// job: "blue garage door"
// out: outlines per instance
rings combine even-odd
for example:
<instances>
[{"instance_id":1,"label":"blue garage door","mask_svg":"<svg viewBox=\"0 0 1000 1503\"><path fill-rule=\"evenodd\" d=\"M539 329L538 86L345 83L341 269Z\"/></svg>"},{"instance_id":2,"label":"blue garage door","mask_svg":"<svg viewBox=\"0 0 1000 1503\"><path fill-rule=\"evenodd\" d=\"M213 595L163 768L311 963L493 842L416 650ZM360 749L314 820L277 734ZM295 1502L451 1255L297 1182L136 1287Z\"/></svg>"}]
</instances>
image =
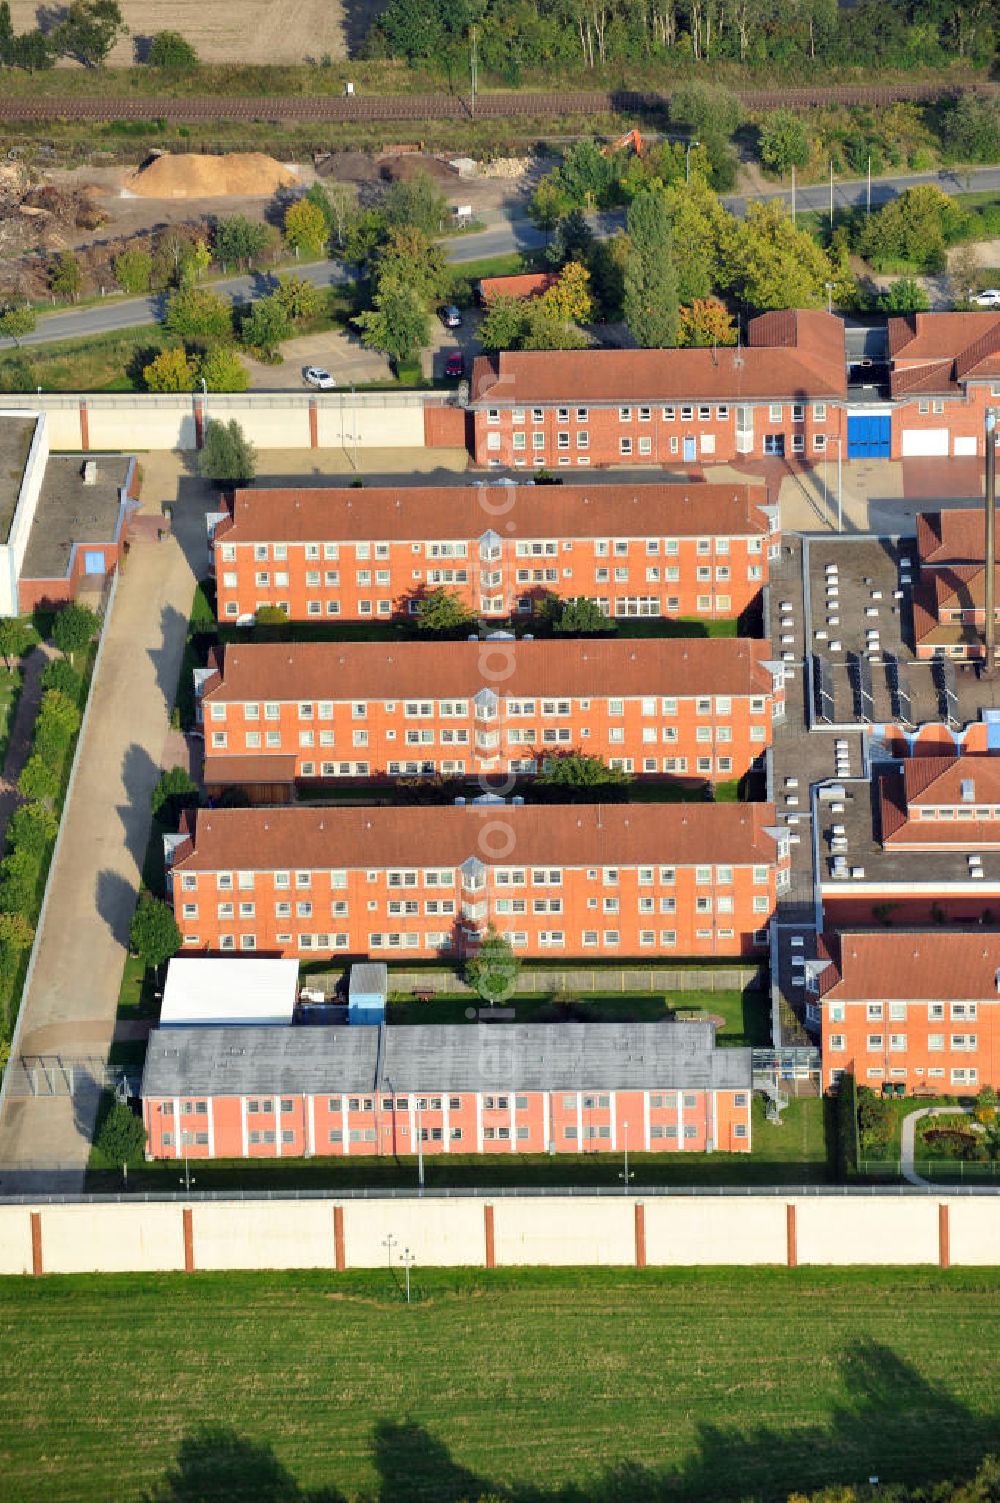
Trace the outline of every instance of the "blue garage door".
<instances>
[{"instance_id":1,"label":"blue garage door","mask_svg":"<svg viewBox=\"0 0 1000 1503\"><path fill-rule=\"evenodd\" d=\"M889 415L860 415L848 417L848 458L867 458L890 457L890 424L891 420Z\"/></svg>"}]
</instances>

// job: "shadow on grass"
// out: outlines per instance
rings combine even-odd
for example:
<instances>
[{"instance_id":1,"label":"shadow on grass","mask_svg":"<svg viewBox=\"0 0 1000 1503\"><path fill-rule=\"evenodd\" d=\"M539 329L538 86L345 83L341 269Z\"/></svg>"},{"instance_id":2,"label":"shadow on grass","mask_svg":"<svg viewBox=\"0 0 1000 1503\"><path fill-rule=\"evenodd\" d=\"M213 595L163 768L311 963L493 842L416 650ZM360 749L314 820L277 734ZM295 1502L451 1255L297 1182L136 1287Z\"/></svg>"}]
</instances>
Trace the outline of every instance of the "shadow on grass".
<instances>
[{"instance_id":1,"label":"shadow on grass","mask_svg":"<svg viewBox=\"0 0 1000 1503\"><path fill-rule=\"evenodd\" d=\"M899 1503L914 1495L896 1487L926 1487L973 1473L997 1439L997 1415L977 1415L883 1344L865 1340L843 1350L839 1359L842 1398L833 1402L826 1422L778 1431L737 1413L732 1429L707 1424L696 1427L690 1456L680 1468L659 1468L627 1460L615 1462L596 1473L549 1488L527 1482L504 1485L464 1467L437 1436L408 1418L375 1420L371 1438L371 1459L378 1478L375 1489L362 1495L373 1503L562 1503L683 1503L694 1500L783 1497L809 1489L854 1483L857 1502L889 1494ZM210 1498L226 1498L229 1503L339 1503L347 1497L335 1480L320 1490L302 1489L269 1446L222 1427L202 1429L181 1440L176 1462L142 1503L201 1503ZM571 1435L564 1435L566 1466L571 1466ZM996 1497L991 1486L968 1496ZM863 1485L876 1473L882 1488ZM669 1413L662 1417L665 1433L672 1423ZM549 1430L549 1444L560 1443Z\"/></svg>"}]
</instances>

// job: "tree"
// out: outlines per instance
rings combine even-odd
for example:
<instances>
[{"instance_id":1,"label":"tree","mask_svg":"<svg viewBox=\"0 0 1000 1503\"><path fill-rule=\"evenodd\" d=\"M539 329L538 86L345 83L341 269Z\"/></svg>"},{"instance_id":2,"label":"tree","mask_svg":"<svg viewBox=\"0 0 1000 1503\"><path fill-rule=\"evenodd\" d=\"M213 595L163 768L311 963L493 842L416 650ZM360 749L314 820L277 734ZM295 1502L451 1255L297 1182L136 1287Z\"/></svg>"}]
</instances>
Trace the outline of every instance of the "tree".
<instances>
[{"instance_id":1,"label":"tree","mask_svg":"<svg viewBox=\"0 0 1000 1503\"><path fill-rule=\"evenodd\" d=\"M623 786L629 782L628 776L619 769L612 768L598 756L573 751L545 757L543 769L538 776L538 782L544 786L580 789L610 785Z\"/></svg>"},{"instance_id":2,"label":"tree","mask_svg":"<svg viewBox=\"0 0 1000 1503\"><path fill-rule=\"evenodd\" d=\"M284 234L289 245L298 253L317 257L323 252L328 237L326 218L319 206L306 196L289 205L285 213L284 220Z\"/></svg>"},{"instance_id":3,"label":"tree","mask_svg":"<svg viewBox=\"0 0 1000 1503\"><path fill-rule=\"evenodd\" d=\"M901 278L889 284L880 294L878 301L879 308L887 313L902 314L930 310L930 298L925 288L912 278Z\"/></svg>"},{"instance_id":4,"label":"tree","mask_svg":"<svg viewBox=\"0 0 1000 1503\"><path fill-rule=\"evenodd\" d=\"M737 332L730 313L722 302L713 298L694 300L691 305L679 308L678 345L685 347L705 347L719 345L735 345L737 338Z\"/></svg>"},{"instance_id":5,"label":"tree","mask_svg":"<svg viewBox=\"0 0 1000 1503\"><path fill-rule=\"evenodd\" d=\"M247 485L256 475L257 456L255 448L245 435L239 423L233 418L228 424L212 419L206 424L199 464L201 474L221 486Z\"/></svg>"},{"instance_id":6,"label":"tree","mask_svg":"<svg viewBox=\"0 0 1000 1503\"><path fill-rule=\"evenodd\" d=\"M10 65L13 58L13 45L15 37L10 10L9 0L0 0L0 65Z\"/></svg>"},{"instance_id":7,"label":"tree","mask_svg":"<svg viewBox=\"0 0 1000 1503\"><path fill-rule=\"evenodd\" d=\"M76 255L70 251L62 251L51 259L48 269L49 285L53 293L60 297L77 299L82 288L83 280L81 265Z\"/></svg>"},{"instance_id":8,"label":"tree","mask_svg":"<svg viewBox=\"0 0 1000 1503\"><path fill-rule=\"evenodd\" d=\"M551 233L556 227L559 221L573 206L557 171L545 175L538 183L528 204L528 212L538 227L547 233Z\"/></svg>"},{"instance_id":9,"label":"tree","mask_svg":"<svg viewBox=\"0 0 1000 1503\"><path fill-rule=\"evenodd\" d=\"M70 743L80 724L81 716L77 705L57 690L49 690L44 694L34 730L34 749L46 762L58 768L61 764Z\"/></svg>"},{"instance_id":10,"label":"tree","mask_svg":"<svg viewBox=\"0 0 1000 1503\"><path fill-rule=\"evenodd\" d=\"M520 962L507 938L490 923L476 953L465 962L464 977L467 984L475 990L481 998L492 1006L515 994Z\"/></svg>"},{"instance_id":11,"label":"tree","mask_svg":"<svg viewBox=\"0 0 1000 1503\"><path fill-rule=\"evenodd\" d=\"M858 238L858 249L877 270L890 270L906 265L929 272L943 271L946 263L945 247L960 238L969 226L969 216L958 204L934 184L922 184L906 190L867 219Z\"/></svg>"},{"instance_id":12,"label":"tree","mask_svg":"<svg viewBox=\"0 0 1000 1503\"><path fill-rule=\"evenodd\" d=\"M22 951L30 947L34 938L35 929L26 914L15 910L0 913L0 946L5 951Z\"/></svg>"},{"instance_id":13,"label":"tree","mask_svg":"<svg viewBox=\"0 0 1000 1503\"><path fill-rule=\"evenodd\" d=\"M17 806L10 818L7 830L8 844L13 849L20 849L39 859L44 855L55 838L58 827L58 820L54 812L41 802L29 802Z\"/></svg>"},{"instance_id":14,"label":"tree","mask_svg":"<svg viewBox=\"0 0 1000 1503\"><path fill-rule=\"evenodd\" d=\"M795 226L783 204L773 200L766 203L755 202L750 205L744 222L734 221L722 247L720 281L757 311L790 307L820 307L826 302L825 284L833 276L830 260L811 235Z\"/></svg>"},{"instance_id":15,"label":"tree","mask_svg":"<svg viewBox=\"0 0 1000 1503\"><path fill-rule=\"evenodd\" d=\"M95 67L104 62L124 28L122 16L116 0L72 0L66 18L51 32L53 44L61 54L72 56L86 66Z\"/></svg>"},{"instance_id":16,"label":"tree","mask_svg":"<svg viewBox=\"0 0 1000 1503\"><path fill-rule=\"evenodd\" d=\"M563 350L585 348L587 339L576 326L559 315L558 311L542 297L527 304L528 316L527 326L521 345L524 350Z\"/></svg>"},{"instance_id":17,"label":"tree","mask_svg":"<svg viewBox=\"0 0 1000 1503\"><path fill-rule=\"evenodd\" d=\"M181 345L162 350L143 370L142 375L147 390L159 393L175 393L191 391L194 387L196 371L195 364Z\"/></svg>"},{"instance_id":18,"label":"tree","mask_svg":"<svg viewBox=\"0 0 1000 1503\"><path fill-rule=\"evenodd\" d=\"M148 291L151 284L153 269L153 258L149 252L136 248L130 248L122 252L114 261L114 272L120 287L127 293L138 294Z\"/></svg>"},{"instance_id":19,"label":"tree","mask_svg":"<svg viewBox=\"0 0 1000 1503\"><path fill-rule=\"evenodd\" d=\"M185 242L177 262L176 271L177 285L181 288L188 288L197 282L211 264L212 256L206 241L202 237Z\"/></svg>"},{"instance_id":20,"label":"tree","mask_svg":"<svg viewBox=\"0 0 1000 1503\"><path fill-rule=\"evenodd\" d=\"M125 1101L115 1099L111 1104L98 1129L95 1139L95 1147L109 1164L126 1166L141 1162L146 1149L147 1135L142 1120Z\"/></svg>"},{"instance_id":21,"label":"tree","mask_svg":"<svg viewBox=\"0 0 1000 1503\"><path fill-rule=\"evenodd\" d=\"M545 253L547 261L554 266L562 266L566 261L574 260L586 263L589 259L595 240L594 234L581 209L573 208L558 223L555 234Z\"/></svg>"},{"instance_id":22,"label":"tree","mask_svg":"<svg viewBox=\"0 0 1000 1503\"><path fill-rule=\"evenodd\" d=\"M279 277L277 288L272 295L280 306L289 322L294 323L317 317L322 311L324 300L323 291L302 277L292 276Z\"/></svg>"},{"instance_id":23,"label":"tree","mask_svg":"<svg viewBox=\"0 0 1000 1503\"><path fill-rule=\"evenodd\" d=\"M52 42L49 37L38 28L15 37L11 45L11 64L31 74L53 67L55 61Z\"/></svg>"},{"instance_id":24,"label":"tree","mask_svg":"<svg viewBox=\"0 0 1000 1503\"><path fill-rule=\"evenodd\" d=\"M430 237L440 234L447 224L449 213L447 198L427 172L418 172L412 179L395 181L386 191L381 206L381 213L385 224L389 227L407 225L415 226Z\"/></svg>"},{"instance_id":25,"label":"tree","mask_svg":"<svg viewBox=\"0 0 1000 1503\"><path fill-rule=\"evenodd\" d=\"M29 626L17 617L0 617L0 653L9 672L12 668L14 663L24 655L34 640L34 634Z\"/></svg>"},{"instance_id":26,"label":"tree","mask_svg":"<svg viewBox=\"0 0 1000 1503\"><path fill-rule=\"evenodd\" d=\"M56 689L75 703L79 703L82 686L82 678L65 658L59 657L51 660L44 668L41 677L41 686L43 690Z\"/></svg>"},{"instance_id":27,"label":"tree","mask_svg":"<svg viewBox=\"0 0 1000 1503\"><path fill-rule=\"evenodd\" d=\"M630 204L627 217L629 248L624 281L624 317L632 336L642 348L660 348L675 345L677 337L678 311L677 282L673 260L670 221L663 195L658 189L637 194Z\"/></svg>"},{"instance_id":28,"label":"tree","mask_svg":"<svg viewBox=\"0 0 1000 1503\"><path fill-rule=\"evenodd\" d=\"M942 143L947 153L959 161L974 162L995 162L1000 156L1000 112L994 99L980 97L970 92L961 94L944 116L941 128Z\"/></svg>"},{"instance_id":29,"label":"tree","mask_svg":"<svg viewBox=\"0 0 1000 1503\"><path fill-rule=\"evenodd\" d=\"M694 136L704 138L714 133L727 138L733 135L745 119L745 111L737 96L723 88L695 81L679 85L671 91L668 105L669 117L672 123L686 125Z\"/></svg>"},{"instance_id":30,"label":"tree","mask_svg":"<svg viewBox=\"0 0 1000 1503\"><path fill-rule=\"evenodd\" d=\"M257 608L255 615L255 625L260 626L283 626L288 624L288 612L281 606L275 605L262 605Z\"/></svg>"},{"instance_id":31,"label":"tree","mask_svg":"<svg viewBox=\"0 0 1000 1503\"><path fill-rule=\"evenodd\" d=\"M181 935L171 907L147 891L141 893L129 926L129 944L132 951L149 968L156 970L180 948Z\"/></svg>"},{"instance_id":32,"label":"tree","mask_svg":"<svg viewBox=\"0 0 1000 1503\"><path fill-rule=\"evenodd\" d=\"M249 374L235 350L221 345L215 345L207 352L200 364L200 376L205 382L209 392L241 392L247 390L249 383Z\"/></svg>"},{"instance_id":33,"label":"tree","mask_svg":"<svg viewBox=\"0 0 1000 1503\"><path fill-rule=\"evenodd\" d=\"M778 109L770 112L763 117L759 129L759 149L761 161L783 176L793 167L804 167L808 163L811 153L810 138L805 124L800 117L786 109Z\"/></svg>"},{"instance_id":34,"label":"tree","mask_svg":"<svg viewBox=\"0 0 1000 1503\"><path fill-rule=\"evenodd\" d=\"M577 261L569 261L562 269L555 285L547 289L540 301L547 309L564 322L586 323L593 316L593 299L590 289L590 271Z\"/></svg>"},{"instance_id":35,"label":"tree","mask_svg":"<svg viewBox=\"0 0 1000 1503\"><path fill-rule=\"evenodd\" d=\"M199 799L198 786L183 767L177 766L163 772L151 795L151 811L161 822L176 825L183 810L197 806Z\"/></svg>"},{"instance_id":36,"label":"tree","mask_svg":"<svg viewBox=\"0 0 1000 1503\"><path fill-rule=\"evenodd\" d=\"M185 37L176 31L166 30L154 34L146 58L147 65L176 72L189 72L198 66L199 59L195 48Z\"/></svg>"},{"instance_id":37,"label":"tree","mask_svg":"<svg viewBox=\"0 0 1000 1503\"><path fill-rule=\"evenodd\" d=\"M169 297L163 323L167 331L182 339L199 338L229 338L232 333L232 312L230 304L217 294L205 288L186 287L173 292Z\"/></svg>"},{"instance_id":38,"label":"tree","mask_svg":"<svg viewBox=\"0 0 1000 1503\"><path fill-rule=\"evenodd\" d=\"M335 181L324 183L316 181L305 194L306 199L317 207L323 215L326 228L325 240L332 240L338 249L344 249L350 226L357 217L357 192L352 184Z\"/></svg>"},{"instance_id":39,"label":"tree","mask_svg":"<svg viewBox=\"0 0 1000 1503\"><path fill-rule=\"evenodd\" d=\"M961 245L948 257L948 278L952 300L956 307L968 308L971 299L982 285L982 273L975 247L969 245Z\"/></svg>"},{"instance_id":40,"label":"tree","mask_svg":"<svg viewBox=\"0 0 1000 1503\"><path fill-rule=\"evenodd\" d=\"M720 202L716 194L701 179L692 179L691 183L680 183L666 189L664 196L670 221L673 257L676 270L678 299L685 304L708 297L718 284L721 249L735 231L736 221Z\"/></svg>"},{"instance_id":41,"label":"tree","mask_svg":"<svg viewBox=\"0 0 1000 1503\"><path fill-rule=\"evenodd\" d=\"M248 270L264 252L267 242L266 227L241 215L234 215L217 221L213 233L213 245L215 257L224 267L231 264Z\"/></svg>"},{"instance_id":42,"label":"tree","mask_svg":"<svg viewBox=\"0 0 1000 1503\"><path fill-rule=\"evenodd\" d=\"M468 627L474 620L473 614L457 592L441 586L420 596L416 611L416 625L421 632L455 632Z\"/></svg>"},{"instance_id":43,"label":"tree","mask_svg":"<svg viewBox=\"0 0 1000 1503\"><path fill-rule=\"evenodd\" d=\"M615 621L607 616L595 600L584 596L561 599L551 595L545 603L541 613L555 633L563 635L581 635L606 634L617 630Z\"/></svg>"},{"instance_id":44,"label":"tree","mask_svg":"<svg viewBox=\"0 0 1000 1503\"><path fill-rule=\"evenodd\" d=\"M273 358L282 340L288 337L291 331L289 321L282 303L275 293L254 301L248 314L244 317L240 330L240 341L247 347L258 351L266 358Z\"/></svg>"},{"instance_id":45,"label":"tree","mask_svg":"<svg viewBox=\"0 0 1000 1503\"><path fill-rule=\"evenodd\" d=\"M374 274L377 285L394 280L414 288L428 305L445 298L451 293L452 272L447 260L444 247L432 241L424 231L412 224L390 227L375 257Z\"/></svg>"},{"instance_id":46,"label":"tree","mask_svg":"<svg viewBox=\"0 0 1000 1503\"><path fill-rule=\"evenodd\" d=\"M5 306L0 312L0 335L13 339L16 347L20 348L22 338L34 331L36 324L36 313L29 303L19 303Z\"/></svg>"},{"instance_id":47,"label":"tree","mask_svg":"<svg viewBox=\"0 0 1000 1503\"><path fill-rule=\"evenodd\" d=\"M89 644L100 629L100 617L93 611L75 602L70 602L59 610L54 619L52 635L56 646L72 663L75 655Z\"/></svg>"},{"instance_id":48,"label":"tree","mask_svg":"<svg viewBox=\"0 0 1000 1503\"><path fill-rule=\"evenodd\" d=\"M24 798L33 801L53 800L58 790L58 781L57 774L38 753L32 753L25 765L18 780L18 790Z\"/></svg>"},{"instance_id":49,"label":"tree","mask_svg":"<svg viewBox=\"0 0 1000 1503\"><path fill-rule=\"evenodd\" d=\"M530 318L529 305L526 301L507 295L500 295L490 301L487 311L480 325L479 336L481 347L487 351L520 350L529 327Z\"/></svg>"},{"instance_id":50,"label":"tree","mask_svg":"<svg viewBox=\"0 0 1000 1503\"><path fill-rule=\"evenodd\" d=\"M393 279L387 281L383 279L374 298L374 307L358 315L354 321L361 333L363 342L370 347L386 353L398 364L414 359L428 342L430 335L430 316L428 308L415 288Z\"/></svg>"}]
</instances>

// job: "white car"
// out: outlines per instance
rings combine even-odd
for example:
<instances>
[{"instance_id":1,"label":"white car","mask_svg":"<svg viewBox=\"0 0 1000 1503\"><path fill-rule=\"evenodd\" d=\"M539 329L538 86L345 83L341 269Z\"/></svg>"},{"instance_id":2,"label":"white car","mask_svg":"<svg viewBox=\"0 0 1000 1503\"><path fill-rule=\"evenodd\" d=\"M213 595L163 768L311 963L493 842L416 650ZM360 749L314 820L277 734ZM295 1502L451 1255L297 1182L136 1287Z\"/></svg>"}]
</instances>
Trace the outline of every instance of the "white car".
<instances>
[{"instance_id":1,"label":"white car","mask_svg":"<svg viewBox=\"0 0 1000 1503\"><path fill-rule=\"evenodd\" d=\"M305 370L304 376L306 383L311 386L323 390L336 389L336 381L325 368L317 367L310 367Z\"/></svg>"},{"instance_id":2,"label":"white car","mask_svg":"<svg viewBox=\"0 0 1000 1503\"><path fill-rule=\"evenodd\" d=\"M1000 307L1000 289L986 289L974 298L976 305L980 307Z\"/></svg>"}]
</instances>

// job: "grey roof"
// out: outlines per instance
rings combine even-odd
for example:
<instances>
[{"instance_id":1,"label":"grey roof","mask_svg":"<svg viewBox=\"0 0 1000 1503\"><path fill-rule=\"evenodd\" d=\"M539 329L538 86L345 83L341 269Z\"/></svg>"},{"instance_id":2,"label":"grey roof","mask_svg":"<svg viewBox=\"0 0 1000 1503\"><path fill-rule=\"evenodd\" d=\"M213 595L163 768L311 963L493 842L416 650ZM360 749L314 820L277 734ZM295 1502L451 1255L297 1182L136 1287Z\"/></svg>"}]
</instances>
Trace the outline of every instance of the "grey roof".
<instances>
[{"instance_id":1,"label":"grey roof","mask_svg":"<svg viewBox=\"0 0 1000 1503\"><path fill-rule=\"evenodd\" d=\"M54 579L64 577L69 567L73 546L115 542L121 513L122 491L127 482L130 460L128 456L100 454L85 454L76 456L55 455L48 460L21 570L23 579ZM83 479L83 466L89 459L96 464L96 484L86 485Z\"/></svg>"},{"instance_id":2,"label":"grey roof","mask_svg":"<svg viewBox=\"0 0 1000 1503\"><path fill-rule=\"evenodd\" d=\"M349 981L349 996L377 994L385 997L388 987L387 965L383 962L363 962L352 964Z\"/></svg>"},{"instance_id":3,"label":"grey roof","mask_svg":"<svg viewBox=\"0 0 1000 1503\"><path fill-rule=\"evenodd\" d=\"M405 1025L383 1028L300 1026L269 1028L242 1027L157 1030L150 1037L142 1088L143 1096L218 1095L387 1091L446 1091L621 1089L751 1089L751 1050L743 1048L716 1049L711 1023L663 1023L651 1024L543 1024Z\"/></svg>"},{"instance_id":4,"label":"grey roof","mask_svg":"<svg viewBox=\"0 0 1000 1503\"><path fill-rule=\"evenodd\" d=\"M291 1026L287 1027L238 1026L210 1028L173 1028L150 1033L141 1090L144 1096L163 1097L190 1094L213 1096L259 1093L282 1094L370 1091L375 1087L379 1029L370 1027Z\"/></svg>"}]
</instances>

